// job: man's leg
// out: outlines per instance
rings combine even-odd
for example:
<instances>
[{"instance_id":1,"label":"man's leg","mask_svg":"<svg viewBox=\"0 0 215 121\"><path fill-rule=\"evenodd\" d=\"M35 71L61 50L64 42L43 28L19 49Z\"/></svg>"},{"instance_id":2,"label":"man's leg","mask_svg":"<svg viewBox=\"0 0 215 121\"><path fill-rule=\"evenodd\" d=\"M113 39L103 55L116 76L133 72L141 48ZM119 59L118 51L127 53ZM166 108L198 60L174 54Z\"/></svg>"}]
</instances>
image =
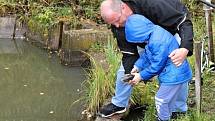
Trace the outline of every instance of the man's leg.
<instances>
[{"instance_id":1,"label":"man's leg","mask_svg":"<svg viewBox=\"0 0 215 121\"><path fill-rule=\"evenodd\" d=\"M100 113L101 113L103 117L107 117L112 116L112 115L117 113L121 113L125 112L127 107L128 107L128 103L131 95L132 89L133 89L132 86L127 83L123 82L122 80L123 76L124 78L125 72L124 68L121 62L121 65L117 73L116 85L115 90L115 96L113 96L111 102L113 102L103 107L100 111ZM143 53L144 49L137 46L138 52L139 54Z\"/></svg>"},{"instance_id":2,"label":"man's leg","mask_svg":"<svg viewBox=\"0 0 215 121\"><path fill-rule=\"evenodd\" d=\"M128 105L128 104L132 90L132 86L127 83L123 82L122 79L124 75L125 70L124 69L122 65L122 63L120 67L120 68L117 73L117 77L115 91L115 95L116 96L112 97L112 103L117 106L122 107L127 107Z\"/></svg>"},{"instance_id":3,"label":"man's leg","mask_svg":"<svg viewBox=\"0 0 215 121\"><path fill-rule=\"evenodd\" d=\"M122 113L126 111L126 106L127 108L128 104L132 90L132 86L122 81L122 79L124 75L125 71L123 66L122 63L117 73L116 85L115 90L115 95L112 99L110 104L104 106L100 111L102 117L109 117L117 113Z\"/></svg>"}]
</instances>

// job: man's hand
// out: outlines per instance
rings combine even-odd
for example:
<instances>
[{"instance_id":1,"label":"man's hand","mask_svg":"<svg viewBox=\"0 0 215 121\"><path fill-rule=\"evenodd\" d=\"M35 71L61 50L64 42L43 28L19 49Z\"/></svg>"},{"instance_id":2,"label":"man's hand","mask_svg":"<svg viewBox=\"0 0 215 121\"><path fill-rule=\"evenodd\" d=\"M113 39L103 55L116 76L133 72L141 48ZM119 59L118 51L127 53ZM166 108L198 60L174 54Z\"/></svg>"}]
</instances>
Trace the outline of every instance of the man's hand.
<instances>
[{"instance_id":1,"label":"man's hand","mask_svg":"<svg viewBox=\"0 0 215 121\"><path fill-rule=\"evenodd\" d=\"M141 80L141 77L139 73L132 73L133 76L134 74L134 78L128 82L130 83L128 84L134 85L138 84Z\"/></svg>"},{"instance_id":2,"label":"man's hand","mask_svg":"<svg viewBox=\"0 0 215 121\"><path fill-rule=\"evenodd\" d=\"M174 52L173 50L169 56L174 64L177 66L180 66L183 62L186 57L187 57L188 51L186 48L177 48L179 49L175 49Z\"/></svg>"}]
</instances>

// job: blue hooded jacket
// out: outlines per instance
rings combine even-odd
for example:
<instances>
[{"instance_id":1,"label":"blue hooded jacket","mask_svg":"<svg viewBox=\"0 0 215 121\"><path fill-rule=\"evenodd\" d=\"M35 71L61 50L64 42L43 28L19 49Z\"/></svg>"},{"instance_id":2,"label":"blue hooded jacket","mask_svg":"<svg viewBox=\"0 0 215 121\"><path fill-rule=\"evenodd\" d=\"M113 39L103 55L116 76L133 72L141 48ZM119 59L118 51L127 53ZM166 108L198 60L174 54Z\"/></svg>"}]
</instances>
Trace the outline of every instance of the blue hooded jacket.
<instances>
[{"instance_id":1,"label":"blue hooded jacket","mask_svg":"<svg viewBox=\"0 0 215 121\"><path fill-rule=\"evenodd\" d=\"M135 14L130 16L129 16L126 22L125 27L125 32L127 41L133 43L147 43L144 50L143 54L141 54L139 59L135 62L135 66L137 66L140 72L139 72L141 76L142 80L148 80L154 76L158 75L158 79L160 84L167 85L171 85L183 83L189 81L192 77L192 73L191 69L187 60L183 60L185 61L178 67L176 67L168 56L172 51L180 47L177 41L173 35L166 30L161 27L157 25L155 25L149 20L143 16L141 15Z\"/></svg>"}]
</instances>

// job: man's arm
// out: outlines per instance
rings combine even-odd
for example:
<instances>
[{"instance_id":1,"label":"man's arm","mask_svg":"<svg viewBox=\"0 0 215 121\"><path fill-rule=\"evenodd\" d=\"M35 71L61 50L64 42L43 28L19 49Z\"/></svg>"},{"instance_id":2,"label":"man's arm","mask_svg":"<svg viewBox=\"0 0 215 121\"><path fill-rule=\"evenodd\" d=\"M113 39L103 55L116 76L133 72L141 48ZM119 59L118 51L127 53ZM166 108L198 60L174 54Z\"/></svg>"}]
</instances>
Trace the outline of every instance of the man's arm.
<instances>
[{"instance_id":1,"label":"man's arm","mask_svg":"<svg viewBox=\"0 0 215 121\"><path fill-rule=\"evenodd\" d=\"M186 15L184 19L185 20L181 22L178 26L178 33L181 38L182 41L181 42L180 48L173 51L169 56L174 64L177 66L180 66L184 60L187 56L191 56L193 53L193 30L192 23L189 16L187 9L185 7L185 11L187 11L187 14L184 15Z\"/></svg>"},{"instance_id":2,"label":"man's arm","mask_svg":"<svg viewBox=\"0 0 215 121\"><path fill-rule=\"evenodd\" d=\"M137 49L137 45L133 43L130 43L126 41L124 28L117 28L113 26L111 26L111 29L117 41L117 44L119 48L123 55L122 59L122 63L125 70L125 74L130 74L130 73L132 69L134 64L139 57L138 51Z\"/></svg>"},{"instance_id":3,"label":"man's arm","mask_svg":"<svg viewBox=\"0 0 215 121\"><path fill-rule=\"evenodd\" d=\"M187 13L186 20L184 22L179 25L179 29L178 33L181 38L182 41L181 42L180 48L186 48L189 52L188 51L188 56L191 56L193 53L193 26L188 14Z\"/></svg>"},{"instance_id":4,"label":"man's arm","mask_svg":"<svg viewBox=\"0 0 215 121\"><path fill-rule=\"evenodd\" d=\"M176 50L170 55L171 59L175 65L179 66L184 60L187 56L191 56L193 52L193 26L189 16L189 13L187 9L184 4L183 4L178 0L154 0L156 1L144 0L147 1L145 4L141 4L142 9L143 8L147 8L149 9L145 9L144 14L151 20L156 24L160 25L161 26L173 34L178 33L181 38L181 43L180 48Z\"/></svg>"},{"instance_id":5,"label":"man's arm","mask_svg":"<svg viewBox=\"0 0 215 121\"><path fill-rule=\"evenodd\" d=\"M139 56L140 55L135 55L127 54L123 53L122 62L123 66L125 70L125 74L130 74L132 69L133 69L134 63L138 60Z\"/></svg>"}]
</instances>

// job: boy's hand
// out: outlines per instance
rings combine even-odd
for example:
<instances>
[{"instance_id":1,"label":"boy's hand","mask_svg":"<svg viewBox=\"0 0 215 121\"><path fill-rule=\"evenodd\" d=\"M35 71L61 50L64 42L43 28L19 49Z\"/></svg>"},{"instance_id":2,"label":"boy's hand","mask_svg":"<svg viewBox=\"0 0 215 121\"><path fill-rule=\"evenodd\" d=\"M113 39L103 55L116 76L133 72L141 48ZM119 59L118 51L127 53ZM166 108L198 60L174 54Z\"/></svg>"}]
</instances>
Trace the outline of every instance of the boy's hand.
<instances>
[{"instance_id":1,"label":"boy's hand","mask_svg":"<svg viewBox=\"0 0 215 121\"><path fill-rule=\"evenodd\" d=\"M133 73L137 73L138 71L138 69L135 65L131 71L131 75Z\"/></svg>"},{"instance_id":2,"label":"boy's hand","mask_svg":"<svg viewBox=\"0 0 215 121\"><path fill-rule=\"evenodd\" d=\"M129 82L130 85L134 85L138 84L141 80L141 77L139 73L132 73L133 76L134 74L134 78L131 80Z\"/></svg>"}]
</instances>

